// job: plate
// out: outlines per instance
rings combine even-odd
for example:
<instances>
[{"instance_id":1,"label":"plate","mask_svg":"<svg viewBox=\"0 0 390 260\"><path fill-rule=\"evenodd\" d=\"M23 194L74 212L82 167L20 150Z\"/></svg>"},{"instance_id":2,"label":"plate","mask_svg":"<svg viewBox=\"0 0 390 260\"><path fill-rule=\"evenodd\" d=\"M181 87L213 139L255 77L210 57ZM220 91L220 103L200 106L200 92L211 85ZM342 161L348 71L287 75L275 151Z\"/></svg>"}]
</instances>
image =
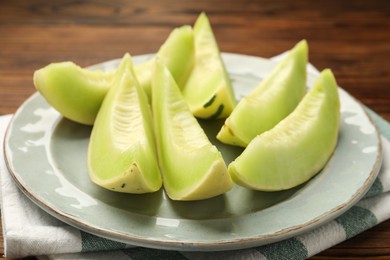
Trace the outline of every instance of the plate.
<instances>
[{"instance_id":1,"label":"plate","mask_svg":"<svg viewBox=\"0 0 390 260\"><path fill-rule=\"evenodd\" d=\"M223 195L203 201L186 202L170 201L162 190L153 194L137 195L116 193L100 188L90 181L87 170L87 149L91 127L81 125L63 118L37 93L31 96L17 111L10 124L5 139L5 150L6 160L11 174L22 191L33 201L46 211L61 220L84 231L113 240L135 245L153 248L189 251L193 250L204 251L239 249L267 244L294 236L314 228L342 214L363 196L375 179L381 164L381 153L379 137L376 128L359 103L340 88L341 112L341 123L336 150L324 169L307 183L289 190L277 192L266 192L252 191L235 185L232 190ZM275 62L257 57L224 53L223 57L238 99L247 93L275 66ZM210 138L220 149L227 163L242 152L241 148L236 148L218 143L214 137L223 121L218 121L206 123L202 121L202 125ZM118 64L118 60L113 60L91 67L93 68L112 69ZM312 85L316 77L316 73L308 73L308 87ZM148 59L150 55L132 57L135 63Z\"/></svg>"}]
</instances>

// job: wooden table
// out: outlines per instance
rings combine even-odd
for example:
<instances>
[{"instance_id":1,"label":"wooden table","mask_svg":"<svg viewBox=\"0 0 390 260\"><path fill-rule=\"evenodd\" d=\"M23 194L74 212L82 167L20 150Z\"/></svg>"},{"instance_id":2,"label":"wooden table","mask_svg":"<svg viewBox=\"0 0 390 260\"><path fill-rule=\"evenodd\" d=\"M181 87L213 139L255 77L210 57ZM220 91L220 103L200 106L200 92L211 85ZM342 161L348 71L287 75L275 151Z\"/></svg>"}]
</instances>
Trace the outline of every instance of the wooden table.
<instances>
[{"instance_id":1,"label":"wooden table","mask_svg":"<svg viewBox=\"0 0 390 260\"><path fill-rule=\"evenodd\" d=\"M308 40L310 48L310 60L319 70L328 67L332 69L340 85L364 104L368 106L390 121L390 4L389 0L366 1L362 0L346 1L329 0L325 1L241 1L231 0L203 1L196 0L186 1L153 1L149 0L135 1L84 1L64 0L56 1L34 0L30 1L16 0L1 0L0 5L0 114L13 113L29 95L35 92L32 82L32 73L37 69L51 62L58 61L71 60L82 66L86 66L122 56L126 51L134 55L155 52L173 28L185 24L193 24L200 11L206 11L210 19L221 50L225 52L239 53L266 57L270 57L291 48L295 43L304 38ZM325 251L312 259L351 258L390 259L390 222L389 220L358 236Z\"/></svg>"}]
</instances>

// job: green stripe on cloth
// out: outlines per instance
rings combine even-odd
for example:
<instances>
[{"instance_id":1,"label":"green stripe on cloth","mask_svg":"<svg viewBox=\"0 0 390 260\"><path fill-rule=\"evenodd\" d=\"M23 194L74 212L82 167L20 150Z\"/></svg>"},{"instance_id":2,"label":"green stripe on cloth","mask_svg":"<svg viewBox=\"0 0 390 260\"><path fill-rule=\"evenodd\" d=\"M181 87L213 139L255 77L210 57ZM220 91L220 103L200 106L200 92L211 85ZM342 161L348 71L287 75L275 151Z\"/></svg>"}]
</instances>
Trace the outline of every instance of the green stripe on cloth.
<instances>
[{"instance_id":1,"label":"green stripe on cloth","mask_svg":"<svg viewBox=\"0 0 390 260\"><path fill-rule=\"evenodd\" d=\"M379 195L379 194L383 193L383 186L380 180L377 178L374 182L370 188L364 196L364 198L367 198Z\"/></svg>"},{"instance_id":2,"label":"green stripe on cloth","mask_svg":"<svg viewBox=\"0 0 390 260\"><path fill-rule=\"evenodd\" d=\"M82 245L82 251L80 252L86 252L97 251L106 250L121 249L126 248L126 244L110 240L93 235L82 231L80 231L81 235Z\"/></svg>"},{"instance_id":3,"label":"green stripe on cloth","mask_svg":"<svg viewBox=\"0 0 390 260\"><path fill-rule=\"evenodd\" d=\"M377 219L374 214L370 211L358 206L354 206L345 213L339 217L334 220L341 225L345 229L347 239L348 239L372 227L377 224Z\"/></svg>"},{"instance_id":4,"label":"green stripe on cloth","mask_svg":"<svg viewBox=\"0 0 390 260\"><path fill-rule=\"evenodd\" d=\"M122 250L122 252L130 257L134 260L146 260L150 259L169 260L182 260L187 259L187 258L183 256L183 255L176 251L159 250L155 249L151 249L139 247L135 248L132 248L124 250Z\"/></svg>"},{"instance_id":5,"label":"green stripe on cloth","mask_svg":"<svg viewBox=\"0 0 390 260\"><path fill-rule=\"evenodd\" d=\"M295 238L291 238L283 241L263 246L257 248L255 249L262 254L269 260L286 260L295 259L293 260L306 259L308 256L308 252L305 246L302 242Z\"/></svg>"}]
</instances>

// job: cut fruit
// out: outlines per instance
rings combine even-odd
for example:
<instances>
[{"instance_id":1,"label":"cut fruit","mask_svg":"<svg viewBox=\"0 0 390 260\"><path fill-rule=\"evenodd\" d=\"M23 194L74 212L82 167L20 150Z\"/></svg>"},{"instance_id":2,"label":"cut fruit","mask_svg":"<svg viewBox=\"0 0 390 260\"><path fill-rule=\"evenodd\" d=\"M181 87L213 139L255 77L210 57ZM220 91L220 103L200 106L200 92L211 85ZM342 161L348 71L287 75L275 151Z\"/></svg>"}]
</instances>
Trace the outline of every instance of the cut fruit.
<instances>
[{"instance_id":1,"label":"cut fruit","mask_svg":"<svg viewBox=\"0 0 390 260\"><path fill-rule=\"evenodd\" d=\"M45 98L47 102L65 117L73 121L84 124L89 125L93 124L100 107L112 81L115 72L91 71L80 67L72 62L61 62L50 64L34 72L33 80L34 84L41 95Z\"/></svg>"},{"instance_id":2,"label":"cut fruit","mask_svg":"<svg viewBox=\"0 0 390 260\"><path fill-rule=\"evenodd\" d=\"M135 65L135 73L140 84L145 90L149 98L151 97L151 82L156 58L160 59L163 64L168 68L179 87L183 86L187 80L192 70L194 61L194 43L192 26L184 25L173 30L160 48L155 57L141 64Z\"/></svg>"},{"instance_id":3,"label":"cut fruit","mask_svg":"<svg viewBox=\"0 0 390 260\"><path fill-rule=\"evenodd\" d=\"M153 114L159 161L164 183L164 187L169 197L174 200L198 200L205 199L219 195L231 189L232 182L221 154L214 145L211 144L203 130L191 112L175 81L168 70L162 63L157 60L152 85Z\"/></svg>"},{"instance_id":4,"label":"cut fruit","mask_svg":"<svg viewBox=\"0 0 390 260\"><path fill-rule=\"evenodd\" d=\"M52 106L65 117L76 122L88 125L93 125L97 114L105 96L107 93L112 82L115 72L93 71L82 68L72 62L59 62L50 64L36 71L33 78L34 84L36 88L51 106ZM156 56L160 57L173 74L176 81L182 86L186 81L192 69L194 60L194 54L193 31L189 25L174 29L165 42L160 48ZM144 89L150 98L150 89L152 70L154 67L154 59L136 66L135 71L140 84Z\"/></svg>"},{"instance_id":5,"label":"cut fruit","mask_svg":"<svg viewBox=\"0 0 390 260\"><path fill-rule=\"evenodd\" d=\"M240 101L231 114L226 120L220 131L217 135L217 139L224 143L246 147L251 140L258 135L272 128L294 110L305 94L306 90L306 68L308 57L308 48L307 43L304 39L296 45L290 52L273 70L254 90Z\"/></svg>"},{"instance_id":6,"label":"cut fruit","mask_svg":"<svg viewBox=\"0 0 390 260\"><path fill-rule=\"evenodd\" d=\"M323 168L332 154L337 144L340 116L340 105L336 81L331 71L327 68L320 75L312 88L293 112L272 129L254 138L239 157L229 165L229 171L234 181L241 185L255 190L274 191L292 188L309 180Z\"/></svg>"},{"instance_id":7,"label":"cut fruit","mask_svg":"<svg viewBox=\"0 0 390 260\"><path fill-rule=\"evenodd\" d=\"M192 112L196 117L205 119L224 118L229 116L236 104L235 98L231 81L228 75L222 59L219 48L208 19L205 13L201 13L194 26L195 58L195 64L192 72L182 91L184 96L188 103Z\"/></svg>"},{"instance_id":8,"label":"cut fruit","mask_svg":"<svg viewBox=\"0 0 390 260\"><path fill-rule=\"evenodd\" d=\"M88 161L89 175L92 181L104 188L119 192L134 193L144 193L158 191L162 185L162 180L158 166L152 123L151 109L146 96L143 90L139 85L135 77L130 56L126 55L122 60L115 78L111 87L106 96L100 109L93 127L90 139L88 154Z\"/></svg>"}]
</instances>

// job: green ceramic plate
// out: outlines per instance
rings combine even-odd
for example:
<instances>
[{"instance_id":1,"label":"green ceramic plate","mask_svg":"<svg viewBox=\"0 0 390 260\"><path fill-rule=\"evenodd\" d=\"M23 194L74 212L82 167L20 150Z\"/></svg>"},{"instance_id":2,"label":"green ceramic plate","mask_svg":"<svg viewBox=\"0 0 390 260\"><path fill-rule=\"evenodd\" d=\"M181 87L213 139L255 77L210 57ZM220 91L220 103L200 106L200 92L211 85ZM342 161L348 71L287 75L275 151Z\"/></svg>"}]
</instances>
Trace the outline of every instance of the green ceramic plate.
<instances>
[{"instance_id":1,"label":"green ceramic plate","mask_svg":"<svg viewBox=\"0 0 390 260\"><path fill-rule=\"evenodd\" d=\"M376 129L358 102L341 89L339 89L342 106L340 136L335 153L324 169L316 176L308 182L291 190L270 193L253 191L237 186L224 195L203 201L191 202L177 202L169 200L162 190L153 194L143 195L135 195L115 193L98 187L90 181L87 171L87 149L91 127L83 126L62 118L39 94L35 94L26 101L16 113L9 127L5 141L5 154L9 169L21 190L33 201L49 213L67 223L88 232L114 240L136 245L154 248L182 250L214 250L237 249L261 245L281 240L302 233L336 217L345 211L363 196L374 180L380 167L381 161L380 143ZM232 54L222 54L236 90L237 98L241 97L257 84L276 64L269 60L255 57ZM238 148L222 145L216 141L214 137L223 121L209 123L201 122L211 140L219 147L228 163L242 151ZM94 66L106 69L115 67L119 60L114 60ZM309 87L313 83L315 75L309 73L308 80ZM149 56L134 57L134 62L140 62Z\"/></svg>"}]
</instances>

